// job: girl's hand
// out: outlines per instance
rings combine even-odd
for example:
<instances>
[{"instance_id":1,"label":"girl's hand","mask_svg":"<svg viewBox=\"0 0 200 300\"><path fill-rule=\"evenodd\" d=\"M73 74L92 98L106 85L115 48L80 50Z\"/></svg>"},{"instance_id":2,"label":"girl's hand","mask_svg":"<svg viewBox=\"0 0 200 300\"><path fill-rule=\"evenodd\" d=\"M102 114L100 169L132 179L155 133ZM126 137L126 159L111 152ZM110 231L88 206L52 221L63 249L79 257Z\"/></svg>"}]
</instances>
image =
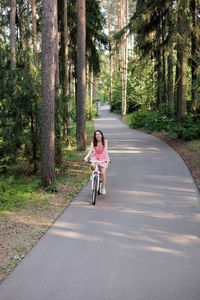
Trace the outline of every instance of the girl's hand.
<instances>
[{"instance_id":1,"label":"girl's hand","mask_svg":"<svg viewBox=\"0 0 200 300\"><path fill-rule=\"evenodd\" d=\"M84 158L84 160L87 164L88 159L89 158Z\"/></svg>"}]
</instances>

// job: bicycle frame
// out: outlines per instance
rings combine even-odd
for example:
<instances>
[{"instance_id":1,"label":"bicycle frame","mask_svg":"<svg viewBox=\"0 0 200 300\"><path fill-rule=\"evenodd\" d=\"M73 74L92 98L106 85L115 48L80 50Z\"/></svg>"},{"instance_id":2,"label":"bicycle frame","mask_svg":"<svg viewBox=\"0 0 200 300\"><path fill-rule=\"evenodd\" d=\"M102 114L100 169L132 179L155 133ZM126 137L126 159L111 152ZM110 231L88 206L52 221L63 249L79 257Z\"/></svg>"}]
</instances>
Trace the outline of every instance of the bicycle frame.
<instances>
[{"instance_id":1,"label":"bicycle frame","mask_svg":"<svg viewBox=\"0 0 200 300\"><path fill-rule=\"evenodd\" d=\"M102 190L101 172L101 168L99 164L100 163L108 163L105 161L91 161L91 160L88 162L96 164L95 165L95 168L92 173L92 204L95 205L96 201L97 192L99 194L101 194Z\"/></svg>"}]
</instances>

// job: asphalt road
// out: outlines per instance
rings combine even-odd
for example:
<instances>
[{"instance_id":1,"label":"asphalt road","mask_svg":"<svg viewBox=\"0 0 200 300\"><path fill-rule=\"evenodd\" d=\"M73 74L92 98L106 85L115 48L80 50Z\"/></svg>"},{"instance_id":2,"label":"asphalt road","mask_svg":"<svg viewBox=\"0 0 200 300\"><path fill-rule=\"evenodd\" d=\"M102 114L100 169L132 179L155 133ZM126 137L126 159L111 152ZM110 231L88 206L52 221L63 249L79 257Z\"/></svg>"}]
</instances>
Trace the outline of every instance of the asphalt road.
<instances>
[{"instance_id":1,"label":"asphalt road","mask_svg":"<svg viewBox=\"0 0 200 300\"><path fill-rule=\"evenodd\" d=\"M163 142L156 138L127 128L116 115L110 114L107 106L100 109L101 118L95 122L96 128L102 130L109 142L109 151L112 162L107 173L107 195L98 197L96 206L91 205L90 185L83 189L72 203L37 244L6 279L0 285L0 300L125 300L200 300L200 198L199 193L189 171L177 153Z\"/></svg>"}]
</instances>

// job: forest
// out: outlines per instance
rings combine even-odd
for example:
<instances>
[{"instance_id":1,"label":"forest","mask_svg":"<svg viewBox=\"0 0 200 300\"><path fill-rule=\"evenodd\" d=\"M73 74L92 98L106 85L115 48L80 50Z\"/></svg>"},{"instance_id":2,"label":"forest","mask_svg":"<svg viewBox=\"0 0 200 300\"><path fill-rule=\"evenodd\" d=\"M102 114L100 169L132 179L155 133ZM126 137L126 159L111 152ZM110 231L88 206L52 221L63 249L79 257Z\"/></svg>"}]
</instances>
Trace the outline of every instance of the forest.
<instances>
[{"instance_id":1,"label":"forest","mask_svg":"<svg viewBox=\"0 0 200 300\"><path fill-rule=\"evenodd\" d=\"M10 273L62 213L84 186L88 183L91 173L83 159L93 137L94 129L94 121L98 116L98 105L109 104L111 113L118 114L119 118L130 127L159 137L172 143L187 165L198 187L200 188L200 31L200 0L169 0L163 1L143 0L0 0L0 250L0 281ZM188 189L180 192L187 193Z\"/></svg>"},{"instance_id":2,"label":"forest","mask_svg":"<svg viewBox=\"0 0 200 300\"><path fill-rule=\"evenodd\" d=\"M135 128L143 127L148 131L157 131L164 130L182 139L191 140L200 138L200 131L200 6L198 0L155 1L113 0L57 0L48 1L32 0L1 0L0 7L0 162L0 175L12 174L13 167L21 161L26 162L25 167L31 175L37 174L41 175L42 186L46 187L56 183L56 169L63 164L63 151L75 145L80 152L85 150L87 141L86 124L96 116L96 102L109 102L111 111L128 117L130 127Z\"/></svg>"}]
</instances>

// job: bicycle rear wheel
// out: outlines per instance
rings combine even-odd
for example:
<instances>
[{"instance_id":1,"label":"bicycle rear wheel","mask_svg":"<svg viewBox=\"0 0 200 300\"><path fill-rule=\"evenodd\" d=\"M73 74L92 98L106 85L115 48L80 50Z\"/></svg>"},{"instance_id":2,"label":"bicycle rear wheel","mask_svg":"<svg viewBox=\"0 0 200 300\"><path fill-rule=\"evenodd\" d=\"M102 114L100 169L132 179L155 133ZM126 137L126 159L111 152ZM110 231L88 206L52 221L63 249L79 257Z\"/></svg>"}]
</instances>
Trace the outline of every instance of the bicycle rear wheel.
<instances>
[{"instance_id":1,"label":"bicycle rear wheel","mask_svg":"<svg viewBox=\"0 0 200 300\"><path fill-rule=\"evenodd\" d=\"M97 190L97 177L95 176L93 180L93 184L92 197L92 203L94 206L96 202Z\"/></svg>"}]
</instances>

